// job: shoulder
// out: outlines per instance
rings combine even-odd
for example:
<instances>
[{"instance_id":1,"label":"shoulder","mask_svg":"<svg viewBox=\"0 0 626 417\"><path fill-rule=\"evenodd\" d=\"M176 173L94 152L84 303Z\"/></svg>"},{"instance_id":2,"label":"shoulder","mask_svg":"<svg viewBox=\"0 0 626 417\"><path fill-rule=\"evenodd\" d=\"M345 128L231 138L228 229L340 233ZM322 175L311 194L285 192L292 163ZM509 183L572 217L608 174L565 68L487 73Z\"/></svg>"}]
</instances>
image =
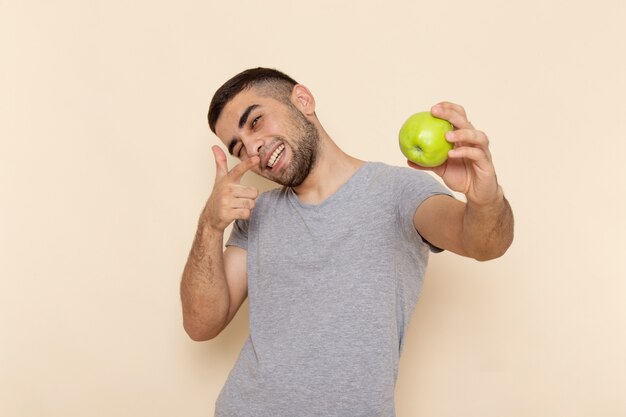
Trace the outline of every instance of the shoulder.
<instances>
[{"instance_id":1,"label":"shoulder","mask_svg":"<svg viewBox=\"0 0 626 417\"><path fill-rule=\"evenodd\" d=\"M416 170L409 167L403 167L390 165L380 162L368 162L368 166L370 171L370 177L372 181L378 182L387 186L396 186L401 189L407 186L414 185L426 185L438 182L433 176L426 172Z\"/></svg>"},{"instance_id":2,"label":"shoulder","mask_svg":"<svg viewBox=\"0 0 626 417\"><path fill-rule=\"evenodd\" d=\"M430 172L417 170L409 167L403 167L393 166L382 163L371 163L371 173L370 189L373 195L379 194L383 196L394 203L403 217L406 216L412 218L418 206L427 199L436 195L445 195L452 196L452 193Z\"/></svg>"},{"instance_id":3,"label":"shoulder","mask_svg":"<svg viewBox=\"0 0 626 417\"><path fill-rule=\"evenodd\" d=\"M284 199L288 191L288 187L277 187L260 193L257 199L258 202L269 202Z\"/></svg>"},{"instance_id":4,"label":"shoulder","mask_svg":"<svg viewBox=\"0 0 626 417\"><path fill-rule=\"evenodd\" d=\"M253 213L254 216L254 212L264 212L286 201L289 189L285 187L278 187L260 193L255 202L255 209Z\"/></svg>"}]
</instances>

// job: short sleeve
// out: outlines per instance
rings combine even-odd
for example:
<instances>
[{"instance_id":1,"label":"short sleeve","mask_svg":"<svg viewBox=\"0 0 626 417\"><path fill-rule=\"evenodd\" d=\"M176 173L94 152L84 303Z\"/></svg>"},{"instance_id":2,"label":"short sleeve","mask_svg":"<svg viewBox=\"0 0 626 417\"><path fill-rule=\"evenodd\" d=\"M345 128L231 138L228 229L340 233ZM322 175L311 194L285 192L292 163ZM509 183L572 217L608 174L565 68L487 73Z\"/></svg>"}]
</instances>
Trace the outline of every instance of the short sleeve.
<instances>
[{"instance_id":1,"label":"short sleeve","mask_svg":"<svg viewBox=\"0 0 626 417\"><path fill-rule=\"evenodd\" d=\"M233 225L233 227L229 238L225 246L236 246L246 250L248 249L248 234L249 220L236 220Z\"/></svg>"},{"instance_id":2,"label":"short sleeve","mask_svg":"<svg viewBox=\"0 0 626 417\"><path fill-rule=\"evenodd\" d=\"M441 252L441 249L431 245L421 237L415 228L413 222L414 215L418 207L428 198L437 195L447 195L453 197L452 193L428 173L408 168L402 168L397 189L397 198L400 222L402 229L409 234L409 238L416 239L428 245L431 252Z\"/></svg>"}]
</instances>

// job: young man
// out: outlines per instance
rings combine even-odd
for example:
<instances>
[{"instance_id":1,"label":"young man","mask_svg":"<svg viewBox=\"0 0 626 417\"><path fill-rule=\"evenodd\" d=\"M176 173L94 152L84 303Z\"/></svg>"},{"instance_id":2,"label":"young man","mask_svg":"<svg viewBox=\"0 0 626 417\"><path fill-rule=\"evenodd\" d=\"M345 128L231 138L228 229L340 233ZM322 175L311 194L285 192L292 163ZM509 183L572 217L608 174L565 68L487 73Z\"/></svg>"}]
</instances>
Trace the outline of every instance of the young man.
<instances>
[{"instance_id":1,"label":"young man","mask_svg":"<svg viewBox=\"0 0 626 417\"><path fill-rule=\"evenodd\" d=\"M250 335L216 403L216 416L294 417L319 416L394 416L394 389L403 339L420 291L429 251L446 250L481 261L499 257L508 249L513 237L513 215L496 178L485 134L473 128L461 106L443 102L431 108L432 115L450 121L456 128L446 138L455 145L446 164L433 169L450 189L465 194L468 203L461 202L429 175L418 170L362 161L344 153L331 139L316 116L314 97L308 89L277 70L257 68L241 72L223 85L214 95L208 114L210 128L240 162L229 171L224 150L213 146L217 172L214 188L200 217L197 233L182 277L181 290L185 331L196 341L213 339L227 326L247 296L250 301ZM260 195L256 189L239 184L244 173L250 170L284 186ZM223 252L224 229L234 221L233 231Z\"/></svg>"}]
</instances>

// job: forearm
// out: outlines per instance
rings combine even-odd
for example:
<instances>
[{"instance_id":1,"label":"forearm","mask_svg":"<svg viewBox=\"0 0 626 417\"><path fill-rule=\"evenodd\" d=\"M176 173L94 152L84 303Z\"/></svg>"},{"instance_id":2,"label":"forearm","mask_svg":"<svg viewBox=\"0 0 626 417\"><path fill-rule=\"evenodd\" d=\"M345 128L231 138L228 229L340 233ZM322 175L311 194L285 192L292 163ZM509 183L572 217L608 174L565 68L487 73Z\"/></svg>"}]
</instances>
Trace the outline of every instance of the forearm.
<instances>
[{"instance_id":1,"label":"forearm","mask_svg":"<svg viewBox=\"0 0 626 417\"><path fill-rule=\"evenodd\" d=\"M512 210L501 189L499 187L497 197L493 202L483 205L474 204L470 201L466 204L463 220L463 245L469 256L481 261L493 259L503 255L511 244L513 239L514 227L514 222Z\"/></svg>"},{"instance_id":2,"label":"forearm","mask_svg":"<svg viewBox=\"0 0 626 417\"><path fill-rule=\"evenodd\" d=\"M207 340L216 336L226 324L229 309L230 297L224 266L223 251L223 233L212 231L201 222L200 222L183 274L181 282L181 296L183 311L183 323L186 331L193 340Z\"/></svg>"}]
</instances>

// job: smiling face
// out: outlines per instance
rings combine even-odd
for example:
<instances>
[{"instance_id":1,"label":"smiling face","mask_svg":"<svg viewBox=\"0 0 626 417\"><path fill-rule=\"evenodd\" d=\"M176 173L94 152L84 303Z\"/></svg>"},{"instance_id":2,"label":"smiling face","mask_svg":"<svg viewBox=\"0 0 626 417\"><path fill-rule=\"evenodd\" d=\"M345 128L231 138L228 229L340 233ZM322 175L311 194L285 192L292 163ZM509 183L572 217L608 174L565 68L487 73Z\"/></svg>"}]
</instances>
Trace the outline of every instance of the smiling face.
<instances>
[{"instance_id":1,"label":"smiling face","mask_svg":"<svg viewBox=\"0 0 626 417\"><path fill-rule=\"evenodd\" d=\"M292 103L285 103L260 92L257 88L251 88L241 92L226 104L216 124L216 133L232 155L242 160L258 155L260 159L259 166L252 170L259 175L285 186L296 187L306 179L315 164L319 142L319 133L317 127Z\"/></svg>"}]
</instances>

